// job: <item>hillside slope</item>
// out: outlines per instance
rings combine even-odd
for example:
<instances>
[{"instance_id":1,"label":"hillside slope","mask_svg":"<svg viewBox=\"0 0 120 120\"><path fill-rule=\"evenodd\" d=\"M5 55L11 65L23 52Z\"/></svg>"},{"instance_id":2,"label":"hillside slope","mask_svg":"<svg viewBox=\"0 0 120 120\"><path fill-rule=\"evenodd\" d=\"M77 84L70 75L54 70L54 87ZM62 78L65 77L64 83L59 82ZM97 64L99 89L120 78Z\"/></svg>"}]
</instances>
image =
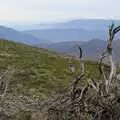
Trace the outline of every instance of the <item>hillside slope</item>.
<instances>
[{"instance_id":1,"label":"hillside slope","mask_svg":"<svg viewBox=\"0 0 120 120\"><path fill-rule=\"evenodd\" d=\"M70 83L73 77L72 78L73 75L67 67L69 63L75 65L75 66L78 72L79 68L79 61L73 60L75 59L65 58L52 52L47 51L47 50L35 48L22 44L20 44L3 40L0 40L0 72L1 74L9 68L14 70L15 71L11 80L9 88L9 92L18 96L21 94L26 95L30 97L38 97L41 99L48 97L53 93L59 91L59 92L65 89ZM88 76L92 72L95 77L99 77L99 73L100 72L96 72L95 76L94 73L95 69L97 71L96 64L91 62L86 61L87 72Z\"/></svg>"}]
</instances>

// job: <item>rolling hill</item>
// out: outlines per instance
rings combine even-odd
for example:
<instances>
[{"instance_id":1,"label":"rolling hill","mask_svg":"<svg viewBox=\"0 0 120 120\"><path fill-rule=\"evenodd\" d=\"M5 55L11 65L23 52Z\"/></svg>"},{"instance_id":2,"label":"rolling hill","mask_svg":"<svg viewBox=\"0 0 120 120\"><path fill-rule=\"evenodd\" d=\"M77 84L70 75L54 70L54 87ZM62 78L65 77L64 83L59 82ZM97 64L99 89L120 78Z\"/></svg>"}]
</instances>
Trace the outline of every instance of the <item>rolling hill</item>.
<instances>
[{"instance_id":1,"label":"rolling hill","mask_svg":"<svg viewBox=\"0 0 120 120\"><path fill-rule=\"evenodd\" d=\"M29 96L32 97L33 95L42 99L47 97L49 96L56 91L60 91L66 88L69 84L71 80L73 75L69 70L67 66L69 65L67 64L74 64L78 72L79 68L79 61L77 61L68 57L66 58L60 55L53 52L48 51L44 49L40 49L38 48L32 47L22 44L11 42L4 40L0 40L0 71L1 73L5 71L8 67L14 69L15 71L13 78L10 84L10 91L17 95L24 94ZM91 66L93 68L96 66L95 63L94 63L87 61L86 62L86 68L87 66L89 68L88 73L89 75L89 72L94 73L94 69L91 70ZM98 74L96 74L96 77L98 77Z\"/></svg>"},{"instance_id":2,"label":"rolling hill","mask_svg":"<svg viewBox=\"0 0 120 120\"><path fill-rule=\"evenodd\" d=\"M0 26L0 38L3 39L11 40L17 42L24 43L30 45L35 45L40 44L38 45L43 45L47 43L48 42L43 39L39 39L33 36L22 33L11 28L6 27L4 26Z\"/></svg>"}]
</instances>

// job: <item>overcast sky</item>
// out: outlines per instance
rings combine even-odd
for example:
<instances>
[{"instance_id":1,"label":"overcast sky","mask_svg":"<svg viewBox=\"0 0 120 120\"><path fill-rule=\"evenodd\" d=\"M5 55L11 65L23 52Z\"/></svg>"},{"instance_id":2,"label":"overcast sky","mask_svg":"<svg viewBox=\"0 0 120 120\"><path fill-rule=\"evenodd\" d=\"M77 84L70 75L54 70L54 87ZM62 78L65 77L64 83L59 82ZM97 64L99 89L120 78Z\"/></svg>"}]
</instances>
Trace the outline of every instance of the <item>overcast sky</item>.
<instances>
[{"instance_id":1,"label":"overcast sky","mask_svg":"<svg viewBox=\"0 0 120 120\"><path fill-rule=\"evenodd\" d=\"M33 22L38 21L42 22L61 21L74 19L89 18L95 18L114 19L120 19L120 0L0 0L0 20L6 20L20 22Z\"/></svg>"}]
</instances>

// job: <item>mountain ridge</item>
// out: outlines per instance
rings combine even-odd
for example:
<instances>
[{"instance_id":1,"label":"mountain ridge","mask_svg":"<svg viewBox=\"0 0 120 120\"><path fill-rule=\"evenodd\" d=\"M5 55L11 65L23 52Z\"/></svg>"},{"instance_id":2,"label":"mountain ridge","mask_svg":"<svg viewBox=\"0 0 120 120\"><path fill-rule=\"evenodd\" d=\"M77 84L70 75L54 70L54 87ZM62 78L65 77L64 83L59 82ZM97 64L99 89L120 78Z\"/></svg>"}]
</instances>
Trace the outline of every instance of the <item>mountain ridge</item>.
<instances>
[{"instance_id":1,"label":"mountain ridge","mask_svg":"<svg viewBox=\"0 0 120 120\"><path fill-rule=\"evenodd\" d=\"M93 29L91 30L95 29L102 30L104 29L105 31L106 27L107 27L113 22L117 25L119 25L120 24L120 20L106 19L75 19L73 20L68 20L60 22L48 23L37 23L30 25L29 25L25 27L24 26L23 32L24 30L26 31L32 29L57 29L55 28L62 29L73 29L73 28L77 29L81 28L82 29L89 29L87 30L91 29L89 30Z\"/></svg>"},{"instance_id":2,"label":"mountain ridge","mask_svg":"<svg viewBox=\"0 0 120 120\"><path fill-rule=\"evenodd\" d=\"M47 42L41 39L39 39L31 35L26 34L18 31L14 29L4 26L0 26L0 37L1 39L5 39L17 42L19 42L31 45L42 44L46 43Z\"/></svg>"}]
</instances>

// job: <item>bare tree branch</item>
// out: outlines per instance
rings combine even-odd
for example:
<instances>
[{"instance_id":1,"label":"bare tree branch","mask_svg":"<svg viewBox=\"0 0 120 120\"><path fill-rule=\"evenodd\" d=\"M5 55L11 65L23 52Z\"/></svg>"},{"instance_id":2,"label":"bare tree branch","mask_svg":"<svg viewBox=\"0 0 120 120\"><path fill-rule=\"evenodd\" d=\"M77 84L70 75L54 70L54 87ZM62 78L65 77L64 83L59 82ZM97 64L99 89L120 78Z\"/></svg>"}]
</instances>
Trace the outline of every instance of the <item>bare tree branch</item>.
<instances>
[{"instance_id":1,"label":"bare tree branch","mask_svg":"<svg viewBox=\"0 0 120 120\"><path fill-rule=\"evenodd\" d=\"M80 75L73 80L71 91L71 96L72 100L74 100L76 95L75 96L76 92L76 88L79 82L84 76L85 71L84 70L84 63L81 61L82 57L82 52L83 52L80 46L78 46L80 54L79 59L80 57L80 63L81 67L79 68L81 68L81 72Z\"/></svg>"},{"instance_id":2,"label":"bare tree branch","mask_svg":"<svg viewBox=\"0 0 120 120\"><path fill-rule=\"evenodd\" d=\"M109 28L109 36L107 42L107 44L105 52L104 51L100 59L99 66L100 73L102 73L103 74L106 85L106 89L108 93L108 91L109 87L111 83L113 77L115 76L116 72L116 67L113 60L112 53L112 46L113 40L115 36L120 30L120 26L116 27L115 26L113 22L112 24ZM110 72L109 78L107 78L103 69L102 64L105 57L109 57L108 58L110 62L111 71Z\"/></svg>"}]
</instances>

